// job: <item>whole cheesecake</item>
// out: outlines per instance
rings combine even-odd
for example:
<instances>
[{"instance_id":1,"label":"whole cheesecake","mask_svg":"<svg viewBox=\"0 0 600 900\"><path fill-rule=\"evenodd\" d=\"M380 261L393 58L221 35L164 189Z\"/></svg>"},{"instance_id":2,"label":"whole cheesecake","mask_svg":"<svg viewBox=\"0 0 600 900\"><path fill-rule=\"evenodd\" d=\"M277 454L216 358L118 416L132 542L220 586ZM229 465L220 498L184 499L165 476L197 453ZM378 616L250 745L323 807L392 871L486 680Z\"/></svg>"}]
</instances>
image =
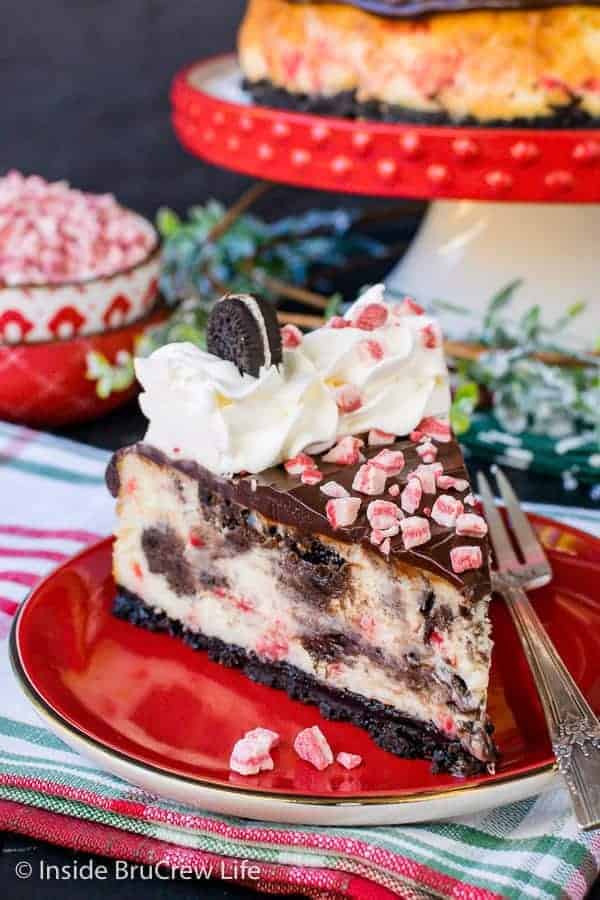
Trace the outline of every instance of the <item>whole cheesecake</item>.
<instances>
[{"instance_id":1,"label":"whole cheesecake","mask_svg":"<svg viewBox=\"0 0 600 900\"><path fill-rule=\"evenodd\" d=\"M259 104L340 116L426 123L547 127L597 127L600 119L600 6L563 3L552 5L541 0L524 3L519 0L340 0L330 3L313 0L251 0L239 35L239 58L246 85Z\"/></svg>"},{"instance_id":2,"label":"whole cheesecake","mask_svg":"<svg viewBox=\"0 0 600 900\"><path fill-rule=\"evenodd\" d=\"M438 325L409 300L387 305L378 286L361 297L348 313L306 336L286 325L282 345L273 309L249 296L227 297L216 305L208 326L208 353L190 344L169 344L137 364L142 409L150 422L144 442L118 451L108 469L108 484L119 503L113 568L118 590L115 613L133 623L177 636L224 664L241 668L248 676L318 706L325 716L353 721L393 754L432 760L435 768L462 775L493 769L496 755L486 708L491 654L487 525L475 506L461 452L447 422L450 390Z\"/></svg>"}]
</instances>

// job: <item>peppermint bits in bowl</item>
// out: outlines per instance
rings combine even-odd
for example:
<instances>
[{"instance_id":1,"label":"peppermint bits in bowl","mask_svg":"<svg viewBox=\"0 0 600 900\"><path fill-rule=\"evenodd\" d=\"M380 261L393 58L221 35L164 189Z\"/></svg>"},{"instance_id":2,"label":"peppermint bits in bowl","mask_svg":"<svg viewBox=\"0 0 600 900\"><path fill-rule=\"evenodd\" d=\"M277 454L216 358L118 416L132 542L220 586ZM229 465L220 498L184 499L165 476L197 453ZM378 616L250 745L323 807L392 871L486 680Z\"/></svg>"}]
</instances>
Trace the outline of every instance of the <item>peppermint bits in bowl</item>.
<instances>
[{"instance_id":1,"label":"peppermint bits in bowl","mask_svg":"<svg viewBox=\"0 0 600 900\"><path fill-rule=\"evenodd\" d=\"M150 221L121 206L111 194L96 195L71 188L66 182L49 183L39 176L27 176L13 170L0 179L0 344L16 344L71 339L125 326L147 315L156 303L159 268L158 237Z\"/></svg>"}]
</instances>

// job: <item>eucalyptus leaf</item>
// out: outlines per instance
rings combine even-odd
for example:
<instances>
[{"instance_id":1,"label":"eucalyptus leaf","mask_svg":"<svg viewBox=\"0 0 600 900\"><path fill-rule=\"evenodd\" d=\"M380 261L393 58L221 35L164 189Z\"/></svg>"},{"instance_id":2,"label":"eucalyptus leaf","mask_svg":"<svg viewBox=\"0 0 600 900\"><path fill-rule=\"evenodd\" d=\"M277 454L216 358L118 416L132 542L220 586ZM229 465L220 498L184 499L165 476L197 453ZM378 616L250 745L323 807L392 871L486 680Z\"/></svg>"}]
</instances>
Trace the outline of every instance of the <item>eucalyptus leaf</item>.
<instances>
[{"instance_id":1,"label":"eucalyptus leaf","mask_svg":"<svg viewBox=\"0 0 600 900\"><path fill-rule=\"evenodd\" d=\"M470 416L460 409L452 408L450 416L450 423L455 434L459 436L468 432L471 422Z\"/></svg>"},{"instance_id":2,"label":"eucalyptus leaf","mask_svg":"<svg viewBox=\"0 0 600 900\"><path fill-rule=\"evenodd\" d=\"M431 306L434 311L446 311L464 315L471 315L471 310L467 307L444 300L437 298L431 301Z\"/></svg>"},{"instance_id":3,"label":"eucalyptus leaf","mask_svg":"<svg viewBox=\"0 0 600 900\"><path fill-rule=\"evenodd\" d=\"M459 403L466 401L474 406L478 405L480 392L476 382L464 382L456 389L454 396L454 402Z\"/></svg>"},{"instance_id":4,"label":"eucalyptus leaf","mask_svg":"<svg viewBox=\"0 0 600 900\"><path fill-rule=\"evenodd\" d=\"M539 305L535 305L526 311L520 319L519 326L524 339L528 340L534 340L539 335L541 315L541 309Z\"/></svg>"},{"instance_id":5,"label":"eucalyptus leaf","mask_svg":"<svg viewBox=\"0 0 600 900\"><path fill-rule=\"evenodd\" d=\"M515 279L495 294L492 298L487 309L483 324L484 332L492 328L496 317L499 312L510 303L516 290L522 283L522 279Z\"/></svg>"},{"instance_id":6,"label":"eucalyptus leaf","mask_svg":"<svg viewBox=\"0 0 600 900\"><path fill-rule=\"evenodd\" d=\"M159 232L163 239L167 239L176 233L181 226L181 221L178 215L173 211L167 207L163 207L158 210L156 218L156 225Z\"/></svg>"}]
</instances>

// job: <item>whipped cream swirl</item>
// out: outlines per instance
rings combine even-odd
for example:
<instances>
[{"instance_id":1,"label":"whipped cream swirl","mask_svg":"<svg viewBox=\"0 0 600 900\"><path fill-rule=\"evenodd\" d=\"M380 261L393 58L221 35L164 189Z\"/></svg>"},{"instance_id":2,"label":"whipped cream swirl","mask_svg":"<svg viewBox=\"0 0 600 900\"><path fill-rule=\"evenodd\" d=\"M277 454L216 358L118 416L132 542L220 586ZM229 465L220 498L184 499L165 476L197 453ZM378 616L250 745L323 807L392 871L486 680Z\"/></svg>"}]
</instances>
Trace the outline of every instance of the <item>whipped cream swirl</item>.
<instances>
[{"instance_id":1,"label":"whipped cream swirl","mask_svg":"<svg viewBox=\"0 0 600 900\"><path fill-rule=\"evenodd\" d=\"M411 432L425 415L448 417L450 402L448 376L439 329L434 319L415 312L410 303L390 304L385 302L380 284L363 294L344 317L305 336L299 347L284 351L282 365L263 367L257 377L240 373L233 363L218 358L188 343L169 344L155 351L149 358L136 360L136 374L143 388L139 403L149 423L145 440L172 457L193 460L216 474L258 473L278 464L310 446L331 444L337 436L362 433L374 428L402 436ZM375 306L375 326L368 319Z\"/></svg>"},{"instance_id":2,"label":"whipped cream swirl","mask_svg":"<svg viewBox=\"0 0 600 900\"><path fill-rule=\"evenodd\" d=\"M216 357L189 343L173 343L160 348L148 358L135 360L136 375L144 390L139 404L149 423L145 440L172 457L193 460L216 474L228 475L241 472L258 473L296 454L309 444L323 440L334 441L339 417L335 399L314 368L301 354L286 351L281 366L263 367L258 378L240 373L233 363Z\"/></svg>"},{"instance_id":3,"label":"whipped cream swirl","mask_svg":"<svg viewBox=\"0 0 600 900\"><path fill-rule=\"evenodd\" d=\"M435 320L423 314L415 314L409 304L385 304L384 299L384 285L376 285L361 296L344 317L349 322L360 321L360 313L372 304L384 306L388 314L383 326L367 331L357 327L339 328L324 327L312 332L303 339L302 350L334 393L343 390L346 384L358 389L361 404L354 412L340 412L338 435L357 434L376 428L399 436L409 434L424 417L431 415L445 417L449 415L450 399L448 375L440 329Z\"/></svg>"}]
</instances>

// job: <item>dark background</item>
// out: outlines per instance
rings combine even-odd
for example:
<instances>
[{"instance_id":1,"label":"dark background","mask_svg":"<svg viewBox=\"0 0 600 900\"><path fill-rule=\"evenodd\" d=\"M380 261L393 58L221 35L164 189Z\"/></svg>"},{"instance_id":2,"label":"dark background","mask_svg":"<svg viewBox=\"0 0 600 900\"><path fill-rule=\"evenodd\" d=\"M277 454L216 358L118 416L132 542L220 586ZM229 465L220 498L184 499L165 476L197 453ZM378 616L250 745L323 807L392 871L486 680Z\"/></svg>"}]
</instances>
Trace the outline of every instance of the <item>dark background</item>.
<instances>
[{"instance_id":1,"label":"dark background","mask_svg":"<svg viewBox=\"0 0 600 900\"><path fill-rule=\"evenodd\" d=\"M191 200L203 200L210 194L229 200L240 191L246 179L197 163L179 148L169 125L169 89L172 77L186 63L235 48L236 30L245 6L244 0L107 0L0 0L0 70L2 87L0 109L0 173L12 167L54 179L66 178L78 187L99 192L114 192L122 202L151 216L162 202L183 210Z\"/></svg>"}]
</instances>

